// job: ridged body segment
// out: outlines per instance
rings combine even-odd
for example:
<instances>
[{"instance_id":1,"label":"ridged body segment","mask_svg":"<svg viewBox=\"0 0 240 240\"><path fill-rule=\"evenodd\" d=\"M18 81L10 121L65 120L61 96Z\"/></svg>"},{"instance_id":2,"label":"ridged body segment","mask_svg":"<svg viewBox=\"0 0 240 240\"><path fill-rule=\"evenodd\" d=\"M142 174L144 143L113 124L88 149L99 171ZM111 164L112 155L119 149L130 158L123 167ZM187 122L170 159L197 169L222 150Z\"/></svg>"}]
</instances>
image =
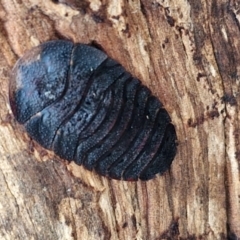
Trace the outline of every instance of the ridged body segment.
<instances>
[{"instance_id":1,"label":"ridged body segment","mask_svg":"<svg viewBox=\"0 0 240 240\"><path fill-rule=\"evenodd\" d=\"M94 170L100 174L114 179L131 180L141 179L146 180L153 178L155 174L165 172L170 166L176 153L176 136L175 129L167 112L157 98L152 95L149 89L142 85L138 79L134 78L117 62L107 57L105 53L93 47L82 44L76 44L66 41L50 41L32 49L18 61L13 70L10 82L9 95L11 108L18 122L22 123L31 137L44 147L53 151L62 158L82 165L89 170Z\"/></svg>"}]
</instances>

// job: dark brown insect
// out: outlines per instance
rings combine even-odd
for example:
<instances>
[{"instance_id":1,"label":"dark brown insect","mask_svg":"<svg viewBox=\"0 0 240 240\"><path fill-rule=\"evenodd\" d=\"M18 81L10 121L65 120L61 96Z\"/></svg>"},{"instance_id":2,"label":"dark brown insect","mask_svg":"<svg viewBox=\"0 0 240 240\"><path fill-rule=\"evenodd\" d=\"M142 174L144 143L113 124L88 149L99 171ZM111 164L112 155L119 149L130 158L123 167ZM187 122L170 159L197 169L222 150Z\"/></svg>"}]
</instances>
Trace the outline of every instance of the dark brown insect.
<instances>
[{"instance_id":1,"label":"dark brown insect","mask_svg":"<svg viewBox=\"0 0 240 240\"><path fill-rule=\"evenodd\" d=\"M13 69L10 85L9 97L12 111L18 122L24 125L26 130L31 137L44 147L52 150L60 157L84 166L89 170L94 170L101 175L116 179L129 180L147 180L153 178L155 174L164 172L169 168L176 153L176 136L175 129L167 112L159 100L151 94L150 90L141 84L139 80L133 77L118 63L96 48L82 44L74 44L68 41L50 41L36 47L29 51L18 61Z\"/></svg>"}]
</instances>

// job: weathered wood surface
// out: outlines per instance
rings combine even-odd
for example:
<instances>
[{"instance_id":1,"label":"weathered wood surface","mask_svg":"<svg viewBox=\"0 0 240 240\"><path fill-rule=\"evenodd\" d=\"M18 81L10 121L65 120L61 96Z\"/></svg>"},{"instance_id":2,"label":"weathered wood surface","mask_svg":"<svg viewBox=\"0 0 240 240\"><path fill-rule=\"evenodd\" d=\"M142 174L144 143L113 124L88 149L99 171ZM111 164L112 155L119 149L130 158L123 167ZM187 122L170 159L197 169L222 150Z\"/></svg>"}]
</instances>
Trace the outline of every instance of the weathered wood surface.
<instances>
[{"instance_id":1,"label":"weathered wood surface","mask_svg":"<svg viewBox=\"0 0 240 240\"><path fill-rule=\"evenodd\" d=\"M149 239L240 239L240 147L239 140L240 96L239 92L240 74L240 5L239 1L223 0L200 1L190 0L121 0L117 1L103 0L78 1L74 0L51 1L47 0L0 0L0 154L1 158L0 171L0 239ZM135 76L142 80L161 100L170 114L176 127L179 142L178 153L169 171L147 182L124 182L106 179L73 164L68 164L40 147L29 138L13 118L8 103L8 85L10 71L16 61L27 50L45 41L55 39L70 39L76 42L95 43L102 47L107 54L118 61Z\"/></svg>"}]
</instances>

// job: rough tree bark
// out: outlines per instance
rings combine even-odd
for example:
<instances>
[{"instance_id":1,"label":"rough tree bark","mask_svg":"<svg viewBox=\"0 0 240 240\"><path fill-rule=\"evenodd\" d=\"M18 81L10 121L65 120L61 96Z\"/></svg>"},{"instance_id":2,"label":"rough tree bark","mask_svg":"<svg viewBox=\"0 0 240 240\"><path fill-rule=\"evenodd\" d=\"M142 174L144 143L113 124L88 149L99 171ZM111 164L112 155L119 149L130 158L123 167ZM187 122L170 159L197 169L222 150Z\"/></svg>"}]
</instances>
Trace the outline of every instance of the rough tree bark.
<instances>
[{"instance_id":1,"label":"rough tree bark","mask_svg":"<svg viewBox=\"0 0 240 240\"><path fill-rule=\"evenodd\" d=\"M240 97L239 87L240 81L240 2L232 0L151 0L121 0L117 1L105 0L61 0L57 1L43 0L0 0L0 121L0 154L1 158L0 171L0 239L157 239L240 239L240 145L239 141ZM43 42L54 39L70 39L76 42L97 44L110 56L118 61L135 76L142 80L161 100L170 114L177 131L179 144L177 155L169 171L147 182L125 182L107 179L73 164L69 164L39 146L29 138L12 116L8 102L8 85L10 71L16 61L27 50Z\"/></svg>"}]
</instances>

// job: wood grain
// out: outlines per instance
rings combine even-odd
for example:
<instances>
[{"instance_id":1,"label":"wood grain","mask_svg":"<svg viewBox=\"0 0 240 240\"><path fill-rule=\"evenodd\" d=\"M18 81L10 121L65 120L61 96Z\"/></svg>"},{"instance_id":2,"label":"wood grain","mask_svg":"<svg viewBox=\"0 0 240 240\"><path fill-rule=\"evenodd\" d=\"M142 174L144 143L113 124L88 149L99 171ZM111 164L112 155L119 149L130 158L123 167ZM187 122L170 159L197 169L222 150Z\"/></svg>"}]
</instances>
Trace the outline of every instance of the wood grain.
<instances>
[{"instance_id":1,"label":"wood grain","mask_svg":"<svg viewBox=\"0 0 240 240\"><path fill-rule=\"evenodd\" d=\"M240 63L240 4L233 0L212 0L208 1L180 0L121 0L117 1L103 0L78 1L74 0L45 1L35 0L0 0L0 154L1 158L0 171L0 239L149 239L240 239L240 146L239 139L240 123L239 103ZM151 89L154 94L160 98L170 115L176 128L178 137L178 152L170 170L163 175L146 182L125 182L107 179L74 164L70 164L42 148L30 139L12 116L8 101L8 84L10 72L17 59L23 55L25 51L43 42L54 39L69 39L75 42L89 43L100 47L111 57L119 62L129 71Z\"/></svg>"}]
</instances>

